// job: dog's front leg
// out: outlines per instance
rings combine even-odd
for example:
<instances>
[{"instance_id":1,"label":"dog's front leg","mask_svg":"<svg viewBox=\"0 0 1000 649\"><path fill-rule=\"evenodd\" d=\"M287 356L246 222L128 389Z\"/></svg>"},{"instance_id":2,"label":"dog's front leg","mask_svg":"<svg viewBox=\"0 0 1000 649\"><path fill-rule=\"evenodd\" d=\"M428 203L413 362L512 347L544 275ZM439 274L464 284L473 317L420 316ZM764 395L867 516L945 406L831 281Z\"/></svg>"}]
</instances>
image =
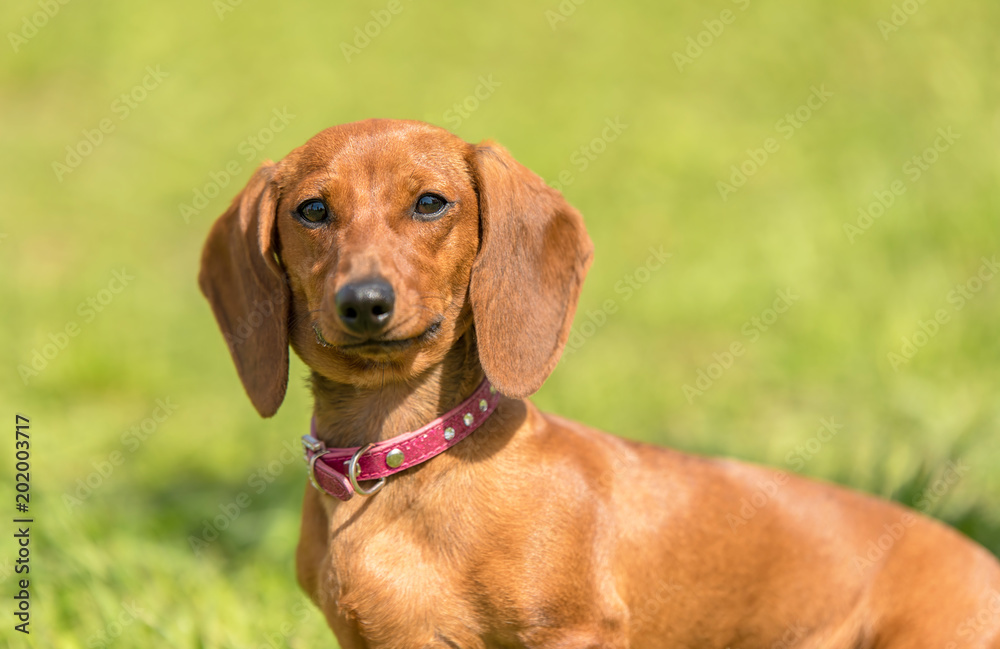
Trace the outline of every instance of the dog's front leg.
<instances>
[{"instance_id":1,"label":"dog's front leg","mask_svg":"<svg viewBox=\"0 0 1000 649\"><path fill-rule=\"evenodd\" d=\"M321 571L320 566L328 553L329 539L329 520L318 493L310 484L306 484L304 498L299 541L296 552L296 569L298 584L316 605L320 607L319 579Z\"/></svg>"}]
</instances>

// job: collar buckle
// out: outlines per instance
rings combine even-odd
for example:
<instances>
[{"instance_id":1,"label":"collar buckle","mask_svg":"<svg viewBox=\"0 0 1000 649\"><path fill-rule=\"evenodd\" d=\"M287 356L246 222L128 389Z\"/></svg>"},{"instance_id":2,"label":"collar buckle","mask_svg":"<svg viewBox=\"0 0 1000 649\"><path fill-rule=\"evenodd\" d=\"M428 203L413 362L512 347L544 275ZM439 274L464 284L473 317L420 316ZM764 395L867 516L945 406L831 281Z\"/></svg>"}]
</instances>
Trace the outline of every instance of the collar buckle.
<instances>
[{"instance_id":1,"label":"collar buckle","mask_svg":"<svg viewBox=\"0 0 1000 649\"><path fill-rule=\"evenodd\" d=\"M326 449L325 443L310 434L302 436L301 441L303 448L303 459L308 465L310 462L310 453L318 453Z\"/></svg>"},{"instance_id":2,"label":"collar buckle","mask_svg":"<svg viewBox=\"0 0 1000 649\"><path fill-rule=\"evenodd\" d=\"M325 491L320 485L315 474L315 462L327 452L325 443L310 434L302 436L301 441L303 449L303 459L308 468L307 471L309 480L314 487L321 492Z\"/></svg>"}]
</instances>

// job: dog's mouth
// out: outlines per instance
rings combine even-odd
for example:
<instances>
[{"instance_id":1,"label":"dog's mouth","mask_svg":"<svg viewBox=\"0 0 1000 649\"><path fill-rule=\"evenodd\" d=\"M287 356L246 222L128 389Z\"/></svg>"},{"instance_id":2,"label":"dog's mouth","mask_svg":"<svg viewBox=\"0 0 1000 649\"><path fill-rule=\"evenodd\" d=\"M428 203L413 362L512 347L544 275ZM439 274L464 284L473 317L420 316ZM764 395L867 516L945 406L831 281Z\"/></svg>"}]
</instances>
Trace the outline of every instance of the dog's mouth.
<instances>
[{"instance_id":1,"label":"dog's mouth","mask_svg":"<svg viewBox=\"0 0 1000 649\"><path fill-rule=\"evenodd\" d=\"M441 331L442 319L436 319L422 332L414 336L403 338L397 338L378 336L363 340L335 344L328 341L324 336L317 322L313 322L312 326L318 342L322 347L335 348L350 354L363 355L382 355L406 350L415 345L432 340Z\"/></svg>"},{"instance_id":2,"label":"dog's mouth","mask_svg":"<svg viewBox=\"0 0 1000 649\"><path fill-rule=\"evenodd\" d=\"M326 339L323 335L318 323L314 321L312 324L312 327L316 337L317 341L321 346L326 347L334 347L334 345L328 341Z\"/></svg>"}]
</instances>

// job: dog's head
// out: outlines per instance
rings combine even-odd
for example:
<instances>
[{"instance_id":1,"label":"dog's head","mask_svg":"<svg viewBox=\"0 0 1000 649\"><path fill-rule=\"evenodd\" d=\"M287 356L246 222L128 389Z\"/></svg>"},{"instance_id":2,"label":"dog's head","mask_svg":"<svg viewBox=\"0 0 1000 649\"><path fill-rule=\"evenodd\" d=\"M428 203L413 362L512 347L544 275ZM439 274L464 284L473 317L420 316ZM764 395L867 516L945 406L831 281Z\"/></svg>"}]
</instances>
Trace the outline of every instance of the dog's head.
<instances>
[{"instance_id":1,"label":"dog's head","mask_svg":"<svg viewBox=\"0 0 1000 649\"><path fill-rule=\"evenodd\" d=\"M247 393L262 416L273 416L283 399L287 383L289 343L312 370L336 382L365 387L416 377L442 361L454 343L473 327L481 366L494 386L508 396L523 397L537 390L556 364L565 342L593 249L578 211L495 142L471 145L440 128L414 121L369 120L326 129L277 163L264 163L212 228L204 248L199 283L214 312Z\"/></svg>"}]
</instances>

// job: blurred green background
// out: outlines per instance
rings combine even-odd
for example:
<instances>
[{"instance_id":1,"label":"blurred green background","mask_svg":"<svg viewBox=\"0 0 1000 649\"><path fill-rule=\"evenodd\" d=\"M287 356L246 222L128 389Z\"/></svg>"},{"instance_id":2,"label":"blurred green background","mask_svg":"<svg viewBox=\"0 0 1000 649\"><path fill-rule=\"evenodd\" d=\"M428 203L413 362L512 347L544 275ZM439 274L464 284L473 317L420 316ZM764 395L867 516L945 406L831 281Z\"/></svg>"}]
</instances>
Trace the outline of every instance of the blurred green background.
<instances>
[{"instance_id":1,"label":"blurred green background","mask_svg":"<svg viewBox=\"0 0 1000 649\"><path fill-rule=\"evenodd\" d=\"M572 349L534 400L542 407L627 437L793 469L917 506L1000 553L1000 304L1000 282L984 264L1000 252L999 4L983 2L676 2L336 3L295 0L279 5L204 0L154 3L13 0L0 9L8 49L0 56L0 211L1 412L31 417L34 647L334 647L324 621L299 594L292 569L305 471L288 452L307 428L311 407L297 358L287 400L274 420L260 421L246 398L195 278L205 232L262 159L277 159L326 126L371 117L413 118L442 125L471 142L493 137L564 193L586 218L597 252L577 315ZM197 555L189 543L244 493L250 503ZM13 539L6 533L0 561L4 598L13 594ZM0 466L5 512L13 499L12 460ZM781 290L797 297L783 313L769 312ZM816 432L830 418L840 427L833 438ZM944 482L951 461L962 467L961 479ZM24 645L7 620L0 637ZM158 399L176 409L156 423ZM859 227L859 207L880 215ZM647 265L651 247L671 257ZM736 342L744 352L728 361L724 353Z\"/></svg>"}]
</instances>

